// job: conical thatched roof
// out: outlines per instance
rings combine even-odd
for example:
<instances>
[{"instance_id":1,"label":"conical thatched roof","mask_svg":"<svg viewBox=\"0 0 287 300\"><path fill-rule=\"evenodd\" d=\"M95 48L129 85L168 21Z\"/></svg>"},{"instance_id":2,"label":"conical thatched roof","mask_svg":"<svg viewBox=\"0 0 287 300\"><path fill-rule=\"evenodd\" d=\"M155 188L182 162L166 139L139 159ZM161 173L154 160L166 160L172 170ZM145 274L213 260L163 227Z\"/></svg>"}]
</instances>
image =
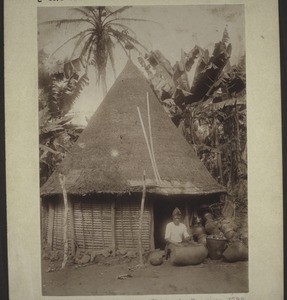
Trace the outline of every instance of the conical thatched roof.
<instances>
[{"instance_id":1,"label":"conical thatched roof","mask_svg":"<svg viewBox=\"0 0 287 300\"><path fill-rule=\"evenodd\" d=\"M166 194L183 194L200 195L223 192L224 190L211 176L203 164L196 156L192 148L178 131L164 111L145 77L133 63L129 61L82 133L71 151L41 189L41 195L58 194L62 193L58 177L59 171L66 175L66 188L68 193L82 195L92 193L121 193L142 191L142 184L143 172L145 169L147 192L152 192ZM137 110L137 105L141 112L147 133L148 133L147 100L147 91L149 95L149 99L151 115L151 123L155 156L157 165L162 182L161 186L157 185L146 143Z\"/></svg>"}]
</instances>

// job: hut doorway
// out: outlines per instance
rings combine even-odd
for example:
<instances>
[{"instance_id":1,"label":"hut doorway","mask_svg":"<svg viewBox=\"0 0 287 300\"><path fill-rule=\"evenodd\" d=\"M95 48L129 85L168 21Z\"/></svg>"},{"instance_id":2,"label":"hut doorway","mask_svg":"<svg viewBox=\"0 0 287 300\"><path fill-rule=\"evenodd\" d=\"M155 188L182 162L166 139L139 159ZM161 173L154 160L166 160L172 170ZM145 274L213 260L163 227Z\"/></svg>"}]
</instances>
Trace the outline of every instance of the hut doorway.
<instances>
[{"instance_id":1,"label":"hut doorway","mask_svg":"<svg viewBox=\"0 0 287 300\"><path fill-rule=\"evenodd\" d=\"M184 218L185 206L185 202L184 200L174 199L170 199L163 198L159 199L154 200L154 238L155 248L157 249L159 248L163 250L164 249L166 245L165 238L165 229L167 224L172 221L172 213L175 208L178 207L181 211Z\"/></svg>"}]
</instances>

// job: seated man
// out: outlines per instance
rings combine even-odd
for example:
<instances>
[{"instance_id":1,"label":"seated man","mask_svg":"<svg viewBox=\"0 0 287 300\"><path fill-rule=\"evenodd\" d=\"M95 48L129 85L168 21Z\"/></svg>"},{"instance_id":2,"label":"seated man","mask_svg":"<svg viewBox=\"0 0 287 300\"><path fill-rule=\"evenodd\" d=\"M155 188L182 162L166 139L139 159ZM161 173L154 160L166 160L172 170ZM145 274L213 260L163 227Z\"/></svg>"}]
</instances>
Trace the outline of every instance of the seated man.
<instances>
[{"instance_id":1,"label":"seated man","mask_svg":"<svg viewBox=\"0 0 287 300\"><path fill-rule=\"evenodd\" d=\"M167 259L169 255L172 248L172 247L177 246L183 246L182 242L186 241L191 239L191 238L187 231L185 224L181 223L181 215L182 217L180 210L177 208L175 208L172 214L172 217L173 221L167 224L165 234L165 239L167 243L166 248L166 259Z\"/></svg>"}]
</instances>

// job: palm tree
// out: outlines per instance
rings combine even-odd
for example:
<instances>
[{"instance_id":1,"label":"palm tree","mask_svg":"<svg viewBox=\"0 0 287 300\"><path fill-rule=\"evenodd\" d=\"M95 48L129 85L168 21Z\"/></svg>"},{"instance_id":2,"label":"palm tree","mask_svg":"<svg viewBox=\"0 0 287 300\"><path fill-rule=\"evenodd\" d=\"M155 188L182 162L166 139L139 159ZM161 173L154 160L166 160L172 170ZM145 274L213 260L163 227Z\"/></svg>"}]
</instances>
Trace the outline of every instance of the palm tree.
<instances>
[{"instance_id":1,"label":"palm tree","mask_svg":"<svg viewBox=\"0 0 287 300\"><path fill-rule=\"evenodd\" d=\"M114 74L116 77L115 64L113 50L117 42L129 57L131 48L141 53L140 49L148 50L136 39L135 34L128 26L122 23L133 21L148 21L143 19L129 18L120 17L120 14L132 6L125 6L113 11L110 7L98 6L96 7L91 7L71 8L75 11L81 14L81 18L53 20L40 23L40 25L48 24L52 24L58 27L62 26L63 24L84 25L83 30L77 33L60 45L50 56L52 56L64 46L71 42L75 42L70 58L68 63L79 62L87 74L88 66L94 66L96 73L97 83L102 85L103 95L107 94L106 73L107 63L110 61ZM76 52L80 52L76 58L75 56Z\"/></svg>"}]
</instances>

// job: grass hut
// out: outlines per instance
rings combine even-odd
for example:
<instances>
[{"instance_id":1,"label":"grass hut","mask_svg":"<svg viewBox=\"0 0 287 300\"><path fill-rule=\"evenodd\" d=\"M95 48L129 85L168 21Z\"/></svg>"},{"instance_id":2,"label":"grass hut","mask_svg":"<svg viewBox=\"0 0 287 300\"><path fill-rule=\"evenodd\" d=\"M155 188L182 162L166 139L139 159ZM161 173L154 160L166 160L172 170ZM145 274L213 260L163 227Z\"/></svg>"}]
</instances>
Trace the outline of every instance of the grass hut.
<instances>
[{"instance_id":1,"label":"grass hut","mask_svg":"<svg viewBox=\"0 0 287 300\"><path fill-rule=\"evenodd\" d=\"M66 179L65 187L69 203L68 226L68 234L69 248L76 246L83 249L101 249L109 246L120 249L136 248L138 243L140 205L143 187L143 170L146 174L146 199L143 214L141 243L145 250L164 247L164 229L175 206L179 207L185 215L187 223L190 211L200 203L209 203L218 200L220 195L224 190L211 176L203 164L196 156L193 149L187 142L166 114L145 77L133 63L129 61L71 150L56 170L41 188L42 214L42 240L53 249L63 249L63 218L64 214L63 193L59 180L59 173L64 174ZM150 120L155 160L160 178L160 183L156 178L144 135L137 108L140 109L144 126L147 132L149 127L147 104L147 92L149 96Z\"/></svg>"}]
</instances>

